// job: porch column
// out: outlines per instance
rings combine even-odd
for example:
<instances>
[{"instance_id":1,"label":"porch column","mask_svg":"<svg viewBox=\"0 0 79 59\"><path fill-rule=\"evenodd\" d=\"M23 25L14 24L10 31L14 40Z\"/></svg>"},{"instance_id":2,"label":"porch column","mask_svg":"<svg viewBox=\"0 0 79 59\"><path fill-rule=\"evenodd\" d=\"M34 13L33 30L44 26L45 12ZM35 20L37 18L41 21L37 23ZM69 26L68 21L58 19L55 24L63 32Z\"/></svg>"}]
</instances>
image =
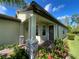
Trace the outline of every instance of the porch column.
<instances>
[{"instance_id":1,"label":"porch column","mask_svg":"<svg viewBox=\"0 0 79 59\"><path fill-rule=\"evenodd\" d=\"M17 13L17 18L21 20L20 26L20 30L19 41L19 45L24 44L25 40L24 39L24 28L23 23L26 19L26 14L23 12L17 11L16 15Z\"/></svg>"},{"instance_id":2,"label":"porch column","mask_svg":"<svg viewBox=\"0 0 79 59\"><path fill-rule=\"evenodd\" d=\"M29 31L28 35L29 33L28 37L29 35L28 39L28 43L29 51L29 55L30 59L35 59L35 57L38 46L36 38L36 16L33 14L31 14L31 16L29 20L29 27L28 25L29 29L28 31Z\"/></svg>"}]
</instances>

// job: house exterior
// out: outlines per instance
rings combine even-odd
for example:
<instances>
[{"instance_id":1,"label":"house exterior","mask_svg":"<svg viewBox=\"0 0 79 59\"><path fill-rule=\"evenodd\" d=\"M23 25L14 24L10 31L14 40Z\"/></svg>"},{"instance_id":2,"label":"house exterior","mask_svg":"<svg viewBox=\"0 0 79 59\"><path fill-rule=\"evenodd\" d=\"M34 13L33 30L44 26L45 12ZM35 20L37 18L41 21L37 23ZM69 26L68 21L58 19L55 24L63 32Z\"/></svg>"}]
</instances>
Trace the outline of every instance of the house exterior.
<instances>
[{"instance_id":1,"label":"house exterior","mask_svg":"<svg viewBox=\"0 0 79 59\"><path fill-rule=\"evenodd\" d=\"M48 40L52 41L56 39L61 39L65 37L67 32L67 27L63 24L53 17L43 8L38 4L36 2L32 1L32 3L28 6L25 7L21 10L17 11L17 18L21 20L23 24L24 23L26 24L22 26L26 26L23 28L24 31L22 35L24 35L24 39L27 39L25 40L30 39L35 40L36 39L37 40L39 45L45 42L46 41L50 41Z\"/></svg>"},{"instance_id":2,"label":"house exterior","mask_svg":"<svg viewBox=\"0 0 79 59\"><path fill-rule=\"evenodd\" d=\"M25 7L22 9L17 11L17 15L16 13L17 18L12 17L0 14L0 42L1 42L0 44L15 43L20 42L18 43L22 44L26 41L24 40L30 40L31 42L38 41L39 46L40 45L44 43L46 41L50 41L54 42L52 41L56 39L61 39L65 37L67 32L67 27L63 24L53 17L44 9L38 4L37 3L33 1L30 5Z\"/></svg>"}]
</instances>

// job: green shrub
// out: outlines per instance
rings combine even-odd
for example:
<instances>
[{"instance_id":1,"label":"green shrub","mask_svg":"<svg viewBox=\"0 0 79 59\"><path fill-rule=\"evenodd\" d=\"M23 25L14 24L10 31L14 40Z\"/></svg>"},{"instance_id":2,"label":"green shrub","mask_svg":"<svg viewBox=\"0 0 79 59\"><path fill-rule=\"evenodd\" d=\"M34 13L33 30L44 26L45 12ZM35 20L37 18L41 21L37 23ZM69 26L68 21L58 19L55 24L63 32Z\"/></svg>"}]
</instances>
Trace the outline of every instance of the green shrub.
<instances>
[{"instance_id":1,"label":"green shrub","mask_svg":"<svg viewBox=\"0 0 79 59\"><path fill-rule=\"evenodd\" d=\"M29 55L28 57L27 51L24 50L26 49L19 47L20 46L13 44L15 45L6 46L7 48L12 49L13 49L13 52L10 52L14 54L9 55L9 57L6 56L8 55L0 55L0 59L29 59ZM5 50L5 47L4 48Z\"/></svg>"},{"instance_id":2,"label":"green shrub","mask_svg":"<svg viewBox=\"0 0 79 59\"><path fill-rule=\"evenodd\" d=\"M68 39L70 40L74 40L75 34L68 33L67 36L68 34Z\"/></svg>"},{"instance_id":3,"label":"green shrub","mask_svg":"<svg viewBox=\"0 0 79 59\"><path fill-rule=\"evenodd\" d=\"M68 47L66 43L63 43L65 42L61 39L57 39L57 41L56 39L54 43L55 45L54 51L53 51L57 59L57 55L60 59L62 59L66 56L68 55Z\"/></svg>"}]
</instances>

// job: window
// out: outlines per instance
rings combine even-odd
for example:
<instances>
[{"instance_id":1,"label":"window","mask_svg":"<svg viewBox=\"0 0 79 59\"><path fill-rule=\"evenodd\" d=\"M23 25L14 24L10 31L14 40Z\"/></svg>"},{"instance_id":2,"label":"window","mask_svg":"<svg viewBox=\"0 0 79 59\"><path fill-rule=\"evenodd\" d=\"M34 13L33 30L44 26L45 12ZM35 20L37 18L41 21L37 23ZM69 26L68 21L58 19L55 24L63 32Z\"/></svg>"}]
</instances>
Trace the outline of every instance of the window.
<instances>
[{"instance_id":1,"label":"window","mask_svg":"<svg viewBox=\"0 0 79 59\"><path fill-rule=\"evenodd\" d=\"M36 25L36 35L38 35L38 25Z\"/></svg>"},{"instance_id":2,"label":"window","mask_svg":"<svg viewBox=\"0 0 79 59\"><path fill-rule=\"evenodd\" d=\"M42 35L46 35L46 27L44 25L43 28Z\"/></svg>"},{"instance_id":3,"label":"window","mask_svg":"<svg viewBox=\"0 0 79 59\"><path fill-rule=\"evenodd\" d=\"M63 30L63 34L65 34L65 30Z\"/></svg>"}]
</instances>

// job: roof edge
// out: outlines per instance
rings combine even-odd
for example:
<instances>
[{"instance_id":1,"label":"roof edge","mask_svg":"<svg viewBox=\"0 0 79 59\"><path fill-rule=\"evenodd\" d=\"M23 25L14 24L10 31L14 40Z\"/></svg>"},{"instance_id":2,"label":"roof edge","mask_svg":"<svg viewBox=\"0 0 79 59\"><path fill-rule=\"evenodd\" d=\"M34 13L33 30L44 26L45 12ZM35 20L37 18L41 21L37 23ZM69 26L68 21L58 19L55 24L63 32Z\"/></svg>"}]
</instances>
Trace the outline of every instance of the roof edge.
<instances>
[{"instance_id":1,"label":"roof edge","mask_svg":"<svg viewBox=\"0 0 79 59\"><path fill-rule=\"evenodd\" d=\"M68 28L68 27L59 21L54 17L47 11L37 3L34 1L32 1L30 5L32 5L32 10L33 10L35 11L34 12L38 13L34 10L37 10L34 8L37 6L41 8L44 12L43 15L44 13L47 14L47 16L50 16L52 22L53 21L56 23L57 23L62 26L66 28ZM53 18L54 20L52 20Z\"/></svg>"},{"instance_id":2,"label":"roof edge","mask_svg":"<svg viewBox=\"0 0 79 59\"><path fill-rule=\"evenodd\" d=\"M21 22L20 19L18 19L14 17L2 14L0 14L0 19L9 20L10 21Z\"/></svg>"}]
</instances>

